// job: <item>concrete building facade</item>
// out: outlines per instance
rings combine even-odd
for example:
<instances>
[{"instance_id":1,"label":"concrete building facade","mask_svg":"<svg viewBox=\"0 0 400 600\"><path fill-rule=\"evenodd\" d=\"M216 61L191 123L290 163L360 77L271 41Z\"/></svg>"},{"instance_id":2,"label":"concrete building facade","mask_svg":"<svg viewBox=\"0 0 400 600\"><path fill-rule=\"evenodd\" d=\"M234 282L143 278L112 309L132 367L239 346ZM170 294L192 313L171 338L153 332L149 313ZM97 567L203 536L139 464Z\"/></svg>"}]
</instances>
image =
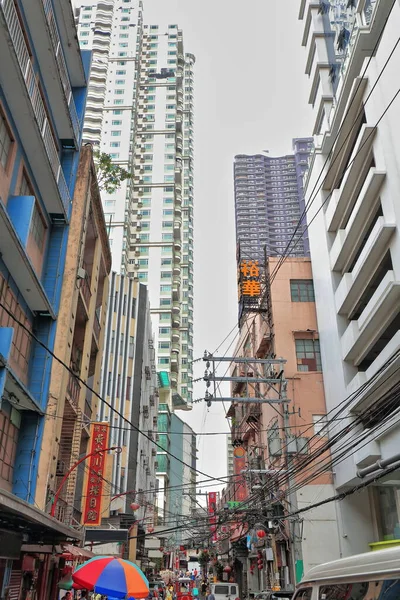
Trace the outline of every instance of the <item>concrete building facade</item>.
<instances>
[{"instance_id":1,"label":"concrete building facade","mask_svg":"<svg viewBox=\"0 0 400 600\"><path fill-rule=\"evenodd\" d=\"M100 402L94 393L83 385L77 378L83 379L96 394L100 392L100 373L104 343L104 335L108 297L108 277L111 267L111 256L93 159L93 152L91 146L85 146L81 152L71 216L61 298L54 348L55 355L71 368L72 373L56 360L52 363L48 404L46 412L42 445L40 455L35 504L48 511L56 493L66 473L81 456L87 453L91 421L96 420ZM56 518L65 523L77 525L81 524L81 504L83 477L86 468L83 464L81 469L73 471L66 482L57 503Z\"/></svg>"},{"instance_id":2,"label":"concrete building facade","mask_svg":"<svg viewBox=\"0 0 400 600\"><path fill-rule=\"evenodd\" d=\"M173 455L170 459L170 480L169 484L171 488L169 496L168 520L172 527L174 521L181 529L176 532L176 542L178 546L181 541L187 538L187 533L183 527L187 518L192 516L194 510L198 507L196 503L196 471L197 458L196 435L192 428L179 418L176 414L171 414L171 439L170 450Z\"/></svg>"},{"instance_id":3,"label":"concrete building facade","mask_svg":"<svg viewBox=\"0 0 400 600\"><path fill-rule=\"evenodd\" d=\"M1 0L0 5L0 348L0 488L0 516L3 531L0 576L0 594L12 584L12 593L18 594L23 580L22 562L24 558L23 542L45 544L47 554L36 561L40 584L34 585L38 600L51 597L49 572L54 566L50 559L55 545L68 539L81 541L82 533L49 517L42 502L39 508L33 504L40 489L40 465L50 391L53 360L48 350L54 351L61 298L73 197L78 167L90 56L90 52L80 53L71 3L57 0L40 2Z\"/></svg>"},{"instance_id":4,"label":"concrete building facade","mask_svg":"<svg viewBox=\"0 0 400 600\"><path fill-rule=\"evenodd\" d=\"M148 506L154 507L156 492L156 463L157 449L152 441L157 439L158 388L154 342L151 324L149 300L146 287L125 276L113 272L111 276L107 322L102 371L101 394L115 410L104 404L99 407L97 417L100 422L108 421L110 425L110 444L122 447L122 452L114 456L110 490L112 496L123 494L111 502L109 512L104 518L121 515L126 522L126 513L131 516L132 521L142 519L149 513ZM133 500L141 505L134 517L129 507Z\"/></svg>"},{"instance_id":5,"label":"concrete building facade","mask_svg":"<svg viewBox=\"0 0 400 600\"><path fill-rule=\"evenodd\" d=\"M265 154L235 156L234 167L236 239L240 247L240 254L243 259L259 260L261 265L264 261L264 248L268 256L282 255L292 236L296 238L291 255L304 256L307 252L308 243L304 237L305 230L304 223L295 233L295 229L304 208L304 192L302 184L302 176L308 165L308 157L312 149L313 142L312 138L293 140L295 154L278 157L271 157Z\"/></svg>"},{"instance_id":6,"label":"concrete building facade","mask_svg":"<svg viewBox=\"0 0 400 600\"><path fill-rule=\"evenodd\" d=\"M182 32L175 23L164 26L144 24L142 1L107 0L100 2L80 0L76 12L81 48L90 48L94 54L88 94L88 109L85 121L84 139L95 144L98 149L111 155L113 161L128 170L133 175L113 194L103 193L104 212L109 226L114 270L145 284L149 292L157 366L160 377L160 403L168 405L170 410L190 410L192 406L193 308L194 146L193 97L194 89L193 72L195 57L185 52ZM159 473L159 489L168 485L168 474Z\"/></svg>"},{"instance_id":7,"label":"concrete building facade","mask_svg":"<svg viewBox=\"0 0 400 600\"><path fill-rule=\"evenodd\" d=\"M376 481L355 495L350 495L337 505L341 555L345 556L368 550L371 542L400 539L399 488L400 470L395 470L387 476L377 461L384 460L389 468L398 454L400 431L398 418L399 310L399 285L400 261L398 225L400 221L398 198L400 185L398 167L400 159L398 104L389 105L397 92L396 76L400 63L399 52L391 53L397 40L400 23L400 5L392 0L379 2L331 2L322 13L314 2L300 2L300 17L304 24L303 44L311 83L310 102L315 108L315 149L306 183L306 198L310 200L309 232L326 399L328 412L341 416L340 426L348 428L342 440L342 448L358 440L335 467L335 489L345 491L373 476ZM310 197L317 180L316 192Z\"/></svg>"},{"instance_id":8,"label":"concrete building facade","mask_svg":"<svg viewBox=\"0 0 400 600\"><path fill-rule=\"evenodd\" d=\"M226 495L228 499L243 501L249 495L259 493L260 486L264 485L266 490L263 502L270 516L266 526L272 540L265 570L261 573L254 566L258 558L258 550L250 551L245 565L249 590L258 591L277 583L283 588L298 582L303 572L320 563L340 557L335 504L330 504L310 511L301 523L285 520L285 514L312 504L317 499L328 498L334 494L333 478L329 452L322 451L322 445L327 442L326 409L311 263L308 257L288 257L267 289L268 305L264 314L249 313L247 321L242 325L234 356L264 359L284 358L285 364L255 365L250 361L247 368L242 364L237 364L232 371L232 376L262 377L278 378L279 369L283 369L281 376L286 380L288 404L284 403L285 394L274 391L264 383L246 384L240 381L232 385L232 395L238 399L229 410L232 426L232 439L236 445L246 448L246 465L241 465L240 469L247 469L245 494L237 498L228 488ZM240 403L239 396L270 399L273 403ZM280 259L272 257L267 262L267 273L272 272ZM312 454L321 449L318 461L311 461L301 469ZM285 477L288 470L294 471L292 478ZM268 475L260 475L259 468L267 470ZM232 489L239 485L240 480L236 479Z\"/></svg>"},{"instance_id":9,"label":"concrete building facade","mask_svg":"<svg viewBox=\"0 0 400 600\"><path fill-rule=\"evenodd\" d=\"M132 173L132 179L124 182L114 194L103 194L106 220L109 224L114 270L138 279L148 287L154 328L158 370L168 373L170 386L163 388L164 399L172 408L191 408L192 397L193 319L193 124L193 55L184 52L182 31L175 25L144 25L142 2L105 1L100 3L83 0L77 8L79 39L82 48L90 48L94 53L90 82L84 134L86 140L96 144L100 151L111 154L113 160Z\"/></svg>"}]
</instances>

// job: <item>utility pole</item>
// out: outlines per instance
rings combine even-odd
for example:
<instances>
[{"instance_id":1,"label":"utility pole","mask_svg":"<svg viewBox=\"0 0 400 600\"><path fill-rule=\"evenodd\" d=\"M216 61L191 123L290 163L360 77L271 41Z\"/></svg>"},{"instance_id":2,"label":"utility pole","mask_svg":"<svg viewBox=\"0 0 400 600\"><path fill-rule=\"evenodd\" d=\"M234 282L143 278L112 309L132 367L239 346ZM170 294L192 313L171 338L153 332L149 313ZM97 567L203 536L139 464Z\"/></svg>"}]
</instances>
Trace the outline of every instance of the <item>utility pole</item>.
<instances>
[{"instance_id":1,"label":"utility pole","mask_svg":"<svg viewBox=\"0 0 400 600\"><path fill-rule=\"evenodd\" d=\"M286 464L288 476L287 483L289 503L291 512L296 511L298 507L297 502L297 497L295 489L295 478L292 474L293 460L290 445L290 441L292 438L289 420L289 402L287 396L287 380L282 378L281 393L284 434L284 442L286 450ZM296 516L295 519L288 521L291 545L292 571L292 578L294 585L300 580L303 573L303 562L300 527L299 520Z\"/></svg>"}]
</instances>

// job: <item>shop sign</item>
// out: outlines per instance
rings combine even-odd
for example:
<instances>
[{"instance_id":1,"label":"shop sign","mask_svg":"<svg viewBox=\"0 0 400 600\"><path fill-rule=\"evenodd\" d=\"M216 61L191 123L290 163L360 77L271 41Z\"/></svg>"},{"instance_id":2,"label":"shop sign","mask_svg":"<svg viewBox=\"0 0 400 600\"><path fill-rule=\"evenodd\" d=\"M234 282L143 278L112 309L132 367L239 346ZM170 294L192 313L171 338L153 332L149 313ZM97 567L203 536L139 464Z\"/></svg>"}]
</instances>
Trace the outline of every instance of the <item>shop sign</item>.
<instances>
[{"instance_id":1,"label":"shop sign","mask_svg":"<svg viewBox=\"0 0 400 600\"><path fill-rule=\"evenodd\" d=\"M260 271L258 264L258 260L249 260L247 261L243 260L240 264L239 292L241 297L247 297L258 298L261 294Z\"/></svg>"},{"instance_id":2,"label":"shop sign","mask_svg":"<svg viewBox=\"0 0 400 600\"><path fill-rule=\"evenodd\" d=\"M91 431L91 438L90 453L93 453L90 458L86 489L86 498L83 519L85 526L97 526L101 524L102 514L101 510L105 468L105 452L100 452L108 447L109 431L109 426L107 422L98 422L92 424Z\"/></svg>"}]
</instances>

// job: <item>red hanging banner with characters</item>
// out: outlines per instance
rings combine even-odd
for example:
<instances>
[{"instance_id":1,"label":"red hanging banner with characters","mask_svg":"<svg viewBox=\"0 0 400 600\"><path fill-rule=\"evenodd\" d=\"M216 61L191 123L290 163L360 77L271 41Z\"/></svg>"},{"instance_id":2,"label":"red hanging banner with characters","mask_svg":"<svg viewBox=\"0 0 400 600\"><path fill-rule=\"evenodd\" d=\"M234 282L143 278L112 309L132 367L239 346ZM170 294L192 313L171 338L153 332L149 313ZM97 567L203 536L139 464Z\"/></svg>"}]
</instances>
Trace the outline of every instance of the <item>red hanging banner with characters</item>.
<instances>
[{"instance_id":1,"label":"red hanging banner with characters","mask_svg":"<svg viewBox=\"0 0 400 600\"><path fill-rule=\"evenodd\" d=\"M86 486L86 498L83 519L84 526L97 526L101 524L102 514L101 510L104 479L106 453L101 451L108 448L109 432L109 427L107 422L92 423L91 432L91 437L90 452L93 456L90 456L89 469Z\"/></svg>"}]
</instances>

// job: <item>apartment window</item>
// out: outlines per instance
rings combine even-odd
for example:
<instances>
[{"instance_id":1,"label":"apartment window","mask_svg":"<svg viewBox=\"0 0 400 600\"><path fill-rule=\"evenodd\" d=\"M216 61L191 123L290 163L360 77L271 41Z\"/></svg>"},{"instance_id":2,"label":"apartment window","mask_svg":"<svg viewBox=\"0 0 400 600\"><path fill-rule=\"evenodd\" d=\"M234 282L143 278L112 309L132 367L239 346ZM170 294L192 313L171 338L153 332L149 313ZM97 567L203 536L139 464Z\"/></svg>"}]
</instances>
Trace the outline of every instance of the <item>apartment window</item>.
<instances>
[{"instance_id":1,"label":"apartment window","mask_svg":"<svg viewBox=\"0 0 400 600\"><path fill-rule=\"evenodd\" d=\"M134 354L134 336L130 336L129 341L129 358L133 358Z\"/></svg>"},{"instance_id":2,"label":"apartment window","mask_svg":"<svg viewBox=\"0 0 400 600\"><path fill-rule=\"evenodd\" d=\"M165 307L170 306L171 304L171 299L169 298L161 298L160 301L160 306ZM165 285L164 287L166 287Z\"/></svg>"},{"instance_id":3,"label":"apartment window","mask_svg":"<svg viewBox=\"0 0 400 600\"><path fill-rule=\"evenodd\" d=\"M19 188L19 195L22 196L34 196L34 193L32 187L28 178L24 170L23 172Z\"/></svg>"},{"instance_id":4,"label":"apartment window","mask_svg":"<svg viewBox=\"0 0 400 600\"><path fill-rule=\"evenodd\" d=\"M173 234L167 233L163 233L162 236L162 241L172 241L173 239Z\"/></svg>"},{"instance_id":5,"label":"apartment window","mask_svg":"<svg viewBox=\"0 0 400 600\"><path fill-rule=\"evenodd\" d=\"M117 70L116 73L116 75L124 75L126 74L126 70Z\"/></svg>"},{"instance_id":6,"label":"apartment window","mask_svg":"<svg viewBox=\"0 0 400 600\"><path fill-rule=\"evenodd\" d=\"M170 361L169 358L165 357L162 357L158 359L158 363L161 365L168 365Z\"/></svg>"},{"instance_id":7,"label":"apartment window","mask_svg":"<svg viewBox=\"0 0 400 600\"><path fill-rule=\"evenodd\" d=\"M313 280L301 279L303 280L291 280L290 283L291 298L292 302L314 302L315 300L314 289L313 284Z\"/></svg>"},{"instance_id":8,"label":"apartment window","mask_svg":"<svg viewBox=\"0 0 400 600\"><path fill-rule=\"evenodd\" d=\"M19 302L19 298L7 285L0 273L0 291L2 290L0 297L2 302L11 314L15 316L16 322L0 307L0 327L11 327L15 330L12 341L11 360L11 365L23 382L27 384L28 369L32 339L28 332L31 330L31 325ZM25 328L18 324L18 321L22 323Z\"/></svg>"},{"instance_id":9,"label":"apartment window","mask_svg":"<svg viewBox=\"0 0 400 600\"><path fill-rule=\"evenodd\" d=\"M313 415L312 417L313 421L314 433L316 435L323 436L327 436L328 433L326 425L328 423L326 415Z\"/></svg>"},{"instance_id":10,"label":"apartment window","mask_svg":"<svg viewBox=\"0 0 400 600\"><path fill-rule=\"evenodd\" d=\"M164 271L162 272L161 273L161 279L171 279L172 277L172 272L170 271Z\"/></svg>"},{"instance_id":11,"label":"apartment window","mask_svg":"<svg viewBox=\"0 0 400 600\"><path fill-rule=\"evenodd\" d=\"M11 134L7 125L5 119L4 115L0 111L0 163L4 169L6 169L13 141Z\"/></svg>"},{"instance_id":12,"label":"apartment window","mask_svg":"<svg viewBox=\"0 0 400 600\"><path fill-rule=\"evenodd\" d=\"M322 371L319 340L307 339L296 339L295 342L296 354L298 371L308 372L311 371Z\"/></svg>"},{"instance_id":13,"label":"apartment window","mask_svg":"<svg viewBox=\"0 0 400 600\"><path fill-rule=\"evenodd\" d=\"M0 412L0 478L10 483L12 482L14 465L20 424L20 413L15 409L10 407L9 403L4 403L4 408ZM9 411L5 408L9 406Z\"/></svg>"},{"instance_id":14,"label":"apartment window","mask_svg":"<svg viewBox=\"0 0 400 600\"><path fill-rule=\"evenodd\" d=\"M115 131L111 131L111 136L116 137L120 136L121 134L121 130L113 130Z\"/></svg>"},{"instance_id":15,"label":"apartment window","mask_svg":"<svg viewBox=\"0 0 400 600\"><path fill-rule=\"evenodd\" d=\"M170 258L162 258L161 261L161 266L168 266L172 265L172 259Z\"/></svg>"},{"instance_id":16,"label":"apartment window","mask_svg":"<svg viewBox=\"0 0 400 600\"><path fill-rule=\"evenodd\" d=\"M165 336L166 335L170 335L171 329L170 327L159 327L159 335Z\"/></svg>"},{"instance_id":17,"label":"apartment window","mask_svg":"<svg viewBox=\"0 0 400 600\"><path fill-rule=\"evenodd\" d=\"M37 247L42 250L44 245L45 239L46 227L43 218L39 209L37 203L35 203L31 223L30 229L30 233Z\"/></svg>"},{"instance_id":18,"label":"apartment window","mask_svg":"<svg viewBox=\"0 0 400 600\"><path fill-rule=\"evenodd\" d=\"M124 90L122 89L116 89L118 90L114 90L114 94L117 95L122 95L124 94Z\"/></svg>"},{"instance_id":19,"label":"apartment window","mask_svg":"<svg viewBox=\"0 0 400 600\"><path fill-rule=\"evenodd\" d=\"M172 289L171 285L160 285L160 293L171 293Z\"/></svg>"},{"instance_id":20,"label":"apartment window","mask_svg":"<svg viewBox=\"0 0 400 600\"><path fill-rule=\"evenodd\" d=\"M119 159L119 155L120 157L119 153L111 153L110 156L112 159Z\"/></svg>"},{"instance_id":21,"label":"apartment window","mask_svg":"<svg viewBox=\"0 0 400 600\"><path fill-rule=\"evenodd\" d=\"M147 282L148 278L148 272L140 272L139 271L138 276L139 281Z\"/></svg>"},{"instance_id":22,"label":"apartment window","mask_svg":"<svg viewBox=\"0 0 400 600\"><path fill-rule=\"evenodd\" d=\"M115 148L121 147L120 146L120 142L110 142L110 147Z\"/></svg>"},{"instance_id":23,"label":"apartment window","mask_svg":"<svg viewBox=\"0 0 400 600\"><path fill-rule=\"evenodd\" d=\"M115 99L114 101L114 105L121 105L123 104L123 100L121 99Z\"/></svg>"},{"instance_id":24,"label":"apartment window","mask_svg":"<svg viewBox=\"0 0 400 600\"><path fill-rule=\"evenodd\" d=\"M161 350L169 350L170 348L170 343L166 341L160 341L158 344L158 348Z\"/></svg>"},{"instance_id":25,"label":"apartment window","mask_svg":"<svg viewBox=\"0 0 400 600\"><path fill-rule=\"evenodd\" d=\"M120 355L124 354L123 353L124 343L124 335L122 332L120 335Z\"/></svg>"},{"instance_id":26,"label":"apartment window","mask_svg":"<svg viewBox=\"0 0 400 600\"><path fill-rule=\"evenodd\" d=\"M121 376L122 375L118 374L117 379L117 384L116 397L120 398L120 390L121 380Z\"/></svg>"},{"instance_id":27,"label":"apartment window","mask_svg":"<svg viewBox=\"0 0 400 600\"><path fill-rule=\"evenodd\" d=\"M124 85L125 83L125 79L117 79L115 82L116 85Z\"/></svg>"},{"instance_id":28,"label":"apartment window","mask_svg":"<svg viewBox=\"0 0 400 600\"><path fill-rule=\"evenodd\" d=\"M114 115L120 115L124 112L120 109L115 109L117 110L113 110L112 113Z\"/></svg>"},{"instance_id":29,"label":"apartment window","mask_svg":"<svg viewBox=\"0 0 400 600\"><path fill-rule=\"evenodd\" d=\"M132 380L131 376L128 376L126 380L126 400L130 400L131 390L131 384Z\"/></svg>"}]
</instances>

